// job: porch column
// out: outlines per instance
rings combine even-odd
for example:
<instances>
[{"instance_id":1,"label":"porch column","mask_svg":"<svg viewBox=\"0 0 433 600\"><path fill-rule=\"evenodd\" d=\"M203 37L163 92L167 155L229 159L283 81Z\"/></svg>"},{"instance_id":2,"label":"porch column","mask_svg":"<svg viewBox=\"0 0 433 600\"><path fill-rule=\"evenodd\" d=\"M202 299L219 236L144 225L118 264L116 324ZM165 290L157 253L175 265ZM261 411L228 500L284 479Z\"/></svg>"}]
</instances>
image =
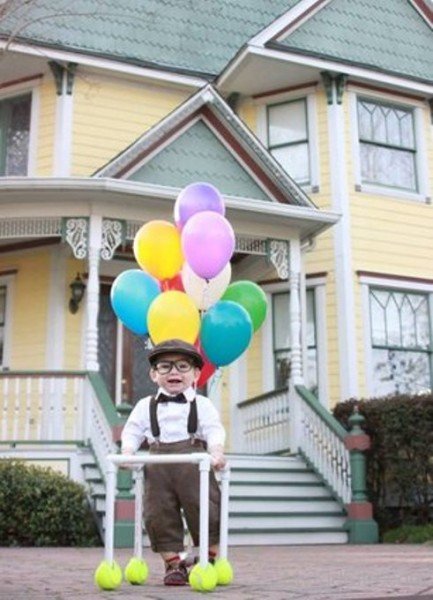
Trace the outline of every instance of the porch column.
<instances>
[{"instance_id":1,"label":"porch column","mask_svg":"<svg viewBox=\"0 0 433 600\"><path fill-rule=\"evenodd\" d=\"M301 433L301 415L299 403L299 398L294 387L303 383L302 345L301 340L301 292L300 288L301 280L301 248L299 239L291 239L289 249L289 262L290 316L290 331L291 363L289 386L290 428L290 448L292 452L297 452L300 445Z\"/></svg>"},{"instance_id":2,"label":"porch column","mask_svg":"<svg viewBox=\"0 0 433 600\"><path fill-rule=\"evenodd\" d=\"M102 217L99 215L91 215L89 225L88 262L89 269L87 291L87 327L86 334L85 367L87 371L99 371L98 350L98 328L97 324L99 307L99 265L102 240Z\"/></svg>"}]
</instances>

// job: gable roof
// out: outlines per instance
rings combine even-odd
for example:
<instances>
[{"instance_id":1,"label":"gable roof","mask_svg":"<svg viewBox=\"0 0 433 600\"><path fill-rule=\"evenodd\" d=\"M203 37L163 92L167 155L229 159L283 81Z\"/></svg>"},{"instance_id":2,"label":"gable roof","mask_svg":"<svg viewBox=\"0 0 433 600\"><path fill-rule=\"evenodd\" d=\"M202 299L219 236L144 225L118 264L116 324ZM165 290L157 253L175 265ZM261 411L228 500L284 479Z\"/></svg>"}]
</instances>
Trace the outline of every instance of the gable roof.
<instances>
[{"instance_id":1,"label":"gable roof","mask_svg":"<svg viewBox=\"0 0 433 600\"><path fill-rule=\"evenodd\" d=\"M371 68L429 82L433 81L433 34L431 21L433 10L419 0L379 0L323 0L311 6L315 8L305 18L291 24L289 20L279 33L273 35L266 43L268 47L288 50L314 56Z\"/></svg>"},{"instance_id":2,"label":"gable roof","mask_svg":"<svg viewBox=\"0 0 433 600\"><path fill-rule=\"evenodd\" d=\"M142 66L152 66L174 71L197 73L212 76L218 74L237 51L250 38L299 1L297 0L209 0L73 0L32 0L15 5L8 15L0 20L0 36L7 38L12 32L14 41L22 41L110 58Z\"/></svg>"},{"instance_id":3,"label":"gable roof","mask_svg":"<svg viewBox=\"0 0 433 600\"><path fill-rule=\"evenodd\" d=\"M225 196L229 196L271 201L308 207L315 207L308 196L287 174L252 133L240 120L225 101L209 84L198 92L106 165L95 173L95 177L109 177L135 180L148 184L180 189L193 181L207 181L217 186Z\"/></svg>"}]
</instances>

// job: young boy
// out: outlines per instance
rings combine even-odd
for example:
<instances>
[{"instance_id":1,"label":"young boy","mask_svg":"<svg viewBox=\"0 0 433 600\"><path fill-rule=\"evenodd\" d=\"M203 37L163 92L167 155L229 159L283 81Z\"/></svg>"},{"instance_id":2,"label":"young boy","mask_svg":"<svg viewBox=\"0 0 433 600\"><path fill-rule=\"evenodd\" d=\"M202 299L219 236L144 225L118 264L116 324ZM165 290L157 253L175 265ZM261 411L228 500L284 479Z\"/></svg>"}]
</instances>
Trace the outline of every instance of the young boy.
<instances>
[{"instance_id":1,"label":"young boy","mask_svg":"<svg viewBox=\"0 0 433 600\"><path fill-rule=\"evenodd\" d=\"M225 432L216 409L208 398L196 394L195 388L203 363L202 357L194 346L181 340L171 339L156 345L149 354L150 378L159 386L155 397L149 396L139 401L131 412L122 432L122 454L134 454L144 440L148 441L150 454L187 453L208 451L211 455L211 463L216 470L225 467L224 447ZM150 464L145 466L145 490L144 507L145 525L153 550L160 553L165 563L164 585L187 585L188 574L185 562L178 555L184 551L183 524L180 511L183 510L188 527L195 545L199 545L199 470L196 464ZM217 556L219 536L220 491L212 470L210 476L209 507L209 558Z\"/></svg>"}]
</instances>

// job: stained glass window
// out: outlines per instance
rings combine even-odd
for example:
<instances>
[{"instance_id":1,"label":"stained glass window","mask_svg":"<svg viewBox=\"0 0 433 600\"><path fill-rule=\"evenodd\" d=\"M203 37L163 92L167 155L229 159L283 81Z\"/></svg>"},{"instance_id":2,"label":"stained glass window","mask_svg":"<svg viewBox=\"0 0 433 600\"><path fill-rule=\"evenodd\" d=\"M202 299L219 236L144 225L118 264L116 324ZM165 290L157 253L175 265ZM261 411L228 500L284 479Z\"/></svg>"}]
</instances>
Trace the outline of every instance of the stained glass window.
<instances>
[{"instance_id":1,"label":"stained glass window","mask_svg":"<svg viewBox=\"0 0 433 600\"><path fill-rule=\"evenodd\" d=\"M413 393L430 390L431 386L431 361L432 353L430 315L428 294L372 288L370 292L370 312L373 367L373 394L379 396L395 393Z\"/></svg>"},{"instance_id":2,"label":"stained glass window","mask_svg":"<svg viewBox=\"0 0 433 600\"><path fill-rule=\"evenodd\" d=\"M360 149L361 181L367 183L392 187L413 191L417 191L416 155L416 144L414 126L414 115L411 109L383 104L364 99L358 99L358 122Z\"/></svg>"},{"instance_id":3,"label":"stained glass window","mask_svg":"<svg viewBox=\"0 0 433 600\"><path fill-rule=\"evenodd\" d=\"M30 126L31 94L27 94L22 96L5 99L0 101L0 175L9 176L20 176L27 175Z\"/></svg>"}]
</instances>

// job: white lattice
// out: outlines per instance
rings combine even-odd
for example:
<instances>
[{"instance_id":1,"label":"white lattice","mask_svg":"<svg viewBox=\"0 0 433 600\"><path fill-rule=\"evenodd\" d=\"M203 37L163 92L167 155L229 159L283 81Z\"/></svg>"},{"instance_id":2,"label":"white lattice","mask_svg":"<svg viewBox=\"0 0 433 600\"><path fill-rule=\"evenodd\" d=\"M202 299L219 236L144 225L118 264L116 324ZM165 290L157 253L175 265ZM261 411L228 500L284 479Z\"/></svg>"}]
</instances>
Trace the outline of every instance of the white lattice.
<instances>
[{"instance_id":1,"label":"white lattice","mask_svg":"<svg viewBox=\"0 0 433 600\"><path fill-rule=\"evenodd\" d=\"M61 235L61 219L59 218L39 217L29 218L16 218L0 219L0 237L3 239L8 239L28 237L52 237Z\"/></svg>"}]
</instances>

